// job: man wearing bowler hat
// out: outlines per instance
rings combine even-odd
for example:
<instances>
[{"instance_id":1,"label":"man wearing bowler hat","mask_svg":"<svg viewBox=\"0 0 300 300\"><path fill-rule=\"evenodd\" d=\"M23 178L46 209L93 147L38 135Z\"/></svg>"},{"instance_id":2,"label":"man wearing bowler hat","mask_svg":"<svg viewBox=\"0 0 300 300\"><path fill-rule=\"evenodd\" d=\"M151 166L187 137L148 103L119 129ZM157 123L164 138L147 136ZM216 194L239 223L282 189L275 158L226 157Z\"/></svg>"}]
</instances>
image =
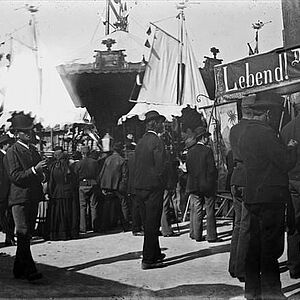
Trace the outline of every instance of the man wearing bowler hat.
<instances>
[{"instance_id":1,"label":"man wearing bowler hat","mask_svg":"<svg viewBox=\"0 0 300 300\"><path fill-rule=\"evenodd\" d=\"M244 132L239 139L237 145L240 150L241 158L245 167L245 175L246 183L244 201L245 206L249 214L249 243L246 250L245 269L245 295L246 299L286 299L281 290L280 272L279 270L278 259L282 254L284 249L285 209L286 203L290 196L288 188L288 170L292 168L296 160L296 148L297 142L290 140L287 147L278 137L277 133L270 125L272 122L272 112L283 104L280 95L270 92L262 92L251 96L252 98L248 106L251 114L251 120L248 121Z\"/></svg>"},{"instance_id":2,"label":"man wearing bowler hat","mask_svg":"<svg viewBox=\"0 0 300 300\"><path fill-rule=\"evenodd\" d=\"M42 274L38 272L32 257L30 247L30 241L35 224L38 208L38 204L43 198L43 191L41 183L43 179L43 170L47 165L46 161L42 160L35 147L30 144L34 135L33 126L33 118L21 112L22 113L15 113L10 120L15 135L17 140L7 151L4 161L5 166L11 182L11 188L9 194L9 204L12 208L12 212L15 224L17 237L17 247L13 271L15 279L26 279L30 281L36 280L42 278Z\"/></svg>"},{"instance_id":3,"label":"man wearing bowler hat","mask_svg":"<svg viewBox=\"0 0 300 300\"><path fill-rule=\"evenodd\" d=\"M199 126L194 129L194 135L195 143L188 149L186 161L187 173L187 178L186 191L189 195L190 203L190 238L199 242L203 240L203 219L205 214L203 208L205 207L207 214L207 235L206 240L209 242L215 242L220 241L217 239L215 215L215 197L217 178L217 170L215 165L214 156L211 148L207 146L210 134L205 127Z\"/></svg>"},{"instance_id":4,"label":"man wearing bowler hat","mask_svg":"<svg viewBox=\"0 0 300 300\"><path fill-rule=\"evenodd\" d=\"M142 206L145 213L144 228L144 240L143 249L142 268L143 270L163 267L162 262L166 255L161 252L159 241L159 230L162 212L164 188L165 188L165 151L163 142L158 135L163 131L163 122L165 121L165 117L161 115L156 111L152 110L152 111L147 112L145 116L146 132L137 144L135 152L135 166L134 185L136 192L136 196Z\"/></svg>"},{"instance_id":5,"label":"man wearing bowler hat","mask_svg":"<svg viewBox=\"0 0 300 300\"><path fill-rule=\"evenodd\" d=\"M10 187L10 181L6 169L5 169L3 160L7 150L11 145L13 143L13 139L7 134L0 135L0 224L5 235L5 246L15 246L14 229L14 223L11 211L11 209L8 205L8 198Z\"/></svg>"}]
</instances>

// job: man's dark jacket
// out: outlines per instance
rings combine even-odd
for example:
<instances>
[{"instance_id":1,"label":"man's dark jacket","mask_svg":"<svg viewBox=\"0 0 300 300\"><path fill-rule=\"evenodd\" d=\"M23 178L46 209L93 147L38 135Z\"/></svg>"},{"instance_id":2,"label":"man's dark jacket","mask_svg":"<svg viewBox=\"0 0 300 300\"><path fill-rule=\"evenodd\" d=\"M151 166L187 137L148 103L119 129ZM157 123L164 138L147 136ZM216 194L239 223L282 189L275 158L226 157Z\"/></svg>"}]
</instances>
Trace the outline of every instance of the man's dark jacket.
<instances>
[{"instance_id":1,"label":"man's dark jacket","mask_svg":"<svg viewBox=\"0 0 300 300\"><path fill-rule=\"evenodd\" d=\"M10 182L6 169L4 165L4 152L3 154L0 150L0 204L2 205L8 204L8 198L10 187Z\"/></svg>"},{"instance_id":2,"label":"man's dark jacket","mask_svg":"<svg viewBox=\"0 0 300 300\"><path fill-rule=\"evenodd\" d=\"M113 191L118 191L122 193L126 193L127 191L128 172L127 163L125 159L118 153L114 151L111 155L106 158L103 166L99 176L99 181L101 189Z\"/></svg>"},{"instance_id":3,"label":"man's dark jacket","mask_svg":"<svg viewBox=\"0 0 300 300\"><path fill-rule=\"evenodd\" d=\"M288 197L288 172L294 165L296 161L296 147L288 147L277 137L276 133L267 123L257 120L249 120L244 133L239 140L238 147L240 148L242 159L245 165L246 173L246 177L245 202L249 204L256 203L281 203L286 201Z\"/></svg>"},{"instance_id":4,"label":"man's dark jacket","mask_svg":"<svg viewBox=\"0 0 300 300\"><path fill-rule=\"evenodd\" d=\"M34 174L32 169L41 159L40 155L34 147L30 145L30 149L25 148L24 146L17 142L9 148L4 158L4 163L10 179L11 183L11 187L9 195L9 205L14 205L32 201L36 201L37 202L43 200L43 192L41 183L43 179L42 174Z\"/></svg>"},{"instance_id":5,"label":"man's dark jacket","mask_svg":"<svg viewBox=\"0 0 300 300\"><path fill-rule=\"evenodd\" d=\"M215 164L214 156L212 149L202 144L197 143L188 150L186 162L187 172L187 179L186 192L201 195L210 196L214 194L216 189L217 171Z\"/></svg>"},{"instance_id":6,"label":"man's dark jacket","mask_svg":"<svg viewBox=\"0 0 300 300\"><path fill-rule=\"evenodd\" d=\"M153 132L147 131L138 143L136 147L135 154L135 174L134 185L135 189L143 190L147 190L164 189L166 184L165 163L165 152L164 145L161 139Z\"/></svg>"},{"instance_id":7,"label":"man's dark jacket","mask_svg":"<svg viewBox=\"0 0 300 300\"><path fill-rule=\"evenodd\" d=\"M238 124L235 125L231 128L229 137L232 153L233 155L234 167L232 175L230 184L235 185L241 187L245 187L246 185L246 174L245 167L242 161L242 157L238 145L241 138L244 134L246 129L247 123L250 121L246 119L241 119Z\"/></svg>"},{"instance_id":8,"label":"man's dark jacket","mask_svg":"<svg viewBox=\"0 0 300 300\"><path fill-rule=\"evenodd\" d=\"M80 181L84 179L91 180L91 179L96 180L98 176L100 171L98 161L90 157L86 157L81 160L75 163L74 170L78 177L78 178Z\"/></svg>"}]
</instances>

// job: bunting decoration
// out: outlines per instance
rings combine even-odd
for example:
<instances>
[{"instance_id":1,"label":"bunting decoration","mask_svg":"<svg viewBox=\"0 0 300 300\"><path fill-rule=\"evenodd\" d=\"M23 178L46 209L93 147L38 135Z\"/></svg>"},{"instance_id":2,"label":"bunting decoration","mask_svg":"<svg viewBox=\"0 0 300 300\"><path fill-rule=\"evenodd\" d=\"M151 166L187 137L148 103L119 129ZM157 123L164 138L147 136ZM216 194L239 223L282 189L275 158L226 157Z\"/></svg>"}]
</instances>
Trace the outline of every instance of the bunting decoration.
<instances>
[{"instance_id":1,"label":"bunting decoration","mask_svg":"<svg viewBox=\"0 0 300 300\"><path fill-rule=\"evenodd\" d=\"M149 39L147 39L144 45L145 47L150 48L151 46L149 41L147 40Z\"/></svg>"},{"instance_id":2,"label":"bunting decoration","mask_svg":"<svg viewBox=\"0 0 300 300\"><path fill-rule=\"evenodd\" d=\"M151 26L149 26L148 30L146 32L147 35L151 35Z\"/></svg>"}]
</instances>

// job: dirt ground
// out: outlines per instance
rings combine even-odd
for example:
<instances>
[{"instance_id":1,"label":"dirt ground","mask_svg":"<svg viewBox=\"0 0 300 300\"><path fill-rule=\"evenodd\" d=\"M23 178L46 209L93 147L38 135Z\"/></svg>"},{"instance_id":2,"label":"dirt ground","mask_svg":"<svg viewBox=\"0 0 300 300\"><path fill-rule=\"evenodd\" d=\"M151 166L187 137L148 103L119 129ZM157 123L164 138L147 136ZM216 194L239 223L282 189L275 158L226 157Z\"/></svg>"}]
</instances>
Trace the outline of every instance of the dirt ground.
<instances>
[{"instance_id":1,"label":"dirt ground","mask_svg":"<svg viewBox=\"0 0 300 300\"><path fill-rule=\"evenodd\" d=\"M180 229L181 235L177 237L160 237L160 243L163 251L167 256L164 269L141 270L141 251L144 237L135 237L129 232L114 231L107 234L99 234L89 233L76 240L68 241L45 241L38 239L32 240L32 251L39 270L44 274L44 278L38 282L32 283L22 280L15 280L12 275L12 269L15 251L16 247L4 247L4 242L0 243L0 265L0 298L25 298L68 299L72 298L85 299L93 298L124 299L243 299L243 284L229 276L227 272L232 225L230 220L218 220L218 232L223 242L211 244L205 241L197 243L188 237L188 223L180 223ZM281 278L285 295L291 300L300 299L300 281L290 279L286 266L286 253L281 259ZM4 236L0 233L0 241L4 241Z\"/></svg>"}]
</instances>

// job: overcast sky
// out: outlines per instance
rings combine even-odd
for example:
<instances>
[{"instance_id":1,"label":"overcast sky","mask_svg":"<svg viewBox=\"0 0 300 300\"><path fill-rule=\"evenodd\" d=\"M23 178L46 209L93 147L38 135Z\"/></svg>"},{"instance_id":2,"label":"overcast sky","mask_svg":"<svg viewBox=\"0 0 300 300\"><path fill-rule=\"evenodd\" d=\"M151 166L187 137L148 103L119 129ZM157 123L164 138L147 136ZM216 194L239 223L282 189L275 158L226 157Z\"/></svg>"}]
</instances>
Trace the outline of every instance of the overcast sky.
<instances>
[{"instance_id":1,"label":"overcast sky","mask_svg":"<svg viewBox=\"0 0 300 300\"><path fill-rule=\"evenodd\" d=\"M251 24L260 20L266 23L260 32L259 47L260 52L265 52L273 49L282 46L282 27L281 0L234 0L230 1L224 0L188 0L185 11L187 29L197 58L200 63L204 60L204 56L211 56L210 48L214 46L220 49L219 58L223 58L225 62L236 60L248 55L247 41L255 48L254 39L255 32ZM37 5L39 10L36 16L41 39L53 55L62 60L66 58L77 49L87 44L94 38L101 38L104 34L104 27L101 21L105 15L105 1L96 0L92 1L77 0L73 1L12 1L0 0L0 41L7 39L7 34L23 26L28 22L30 15L24 7L26 3ZM175 17L178 12L176 5L179 1L159 0L137 0L135 1L127 1L129 12L130 32L145 41L146 37L146 31L150 22L161 21L157 24L176 36L178 25Z\"/></svg>"}]
</instances>

